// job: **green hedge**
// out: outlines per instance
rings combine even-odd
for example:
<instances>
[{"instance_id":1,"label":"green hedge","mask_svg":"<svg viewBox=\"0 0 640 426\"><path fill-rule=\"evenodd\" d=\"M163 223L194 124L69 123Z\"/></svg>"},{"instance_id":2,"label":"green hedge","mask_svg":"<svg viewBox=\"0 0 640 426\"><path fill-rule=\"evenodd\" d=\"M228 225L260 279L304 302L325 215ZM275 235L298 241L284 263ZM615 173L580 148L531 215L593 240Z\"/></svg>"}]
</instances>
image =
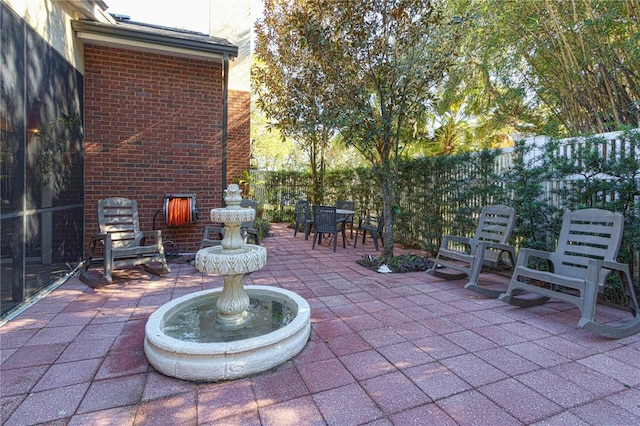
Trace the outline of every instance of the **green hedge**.
<instances>
[{"instance_id":1,"label":"green hedge","mask_svg":"<svg viewBox=\"0 0 640 426\"><path fill-rule=\"evenodd\" d=\"M619 256L620 261L628 264L637 270L633 257L640 247L640 130L624 132L617 151L602 155L608 148L607 141L600 137L590 137L565 141L549 140L536 150L523 143L517 143L513 151L511 167L502 172L495 166L501 151L493 150L455 155L403 160L400 164L397 189L400 210L394 221L394 241L403 245L435 252L439 246L443 234L472 236L480 210L484 205L503 203L515 207L517 216L511 243L515 245L549 250L555 247L562 210L595 207L621 212L625 215L625 233ZM371 170L359 168L326 172L323 200L311 200L311 174L296 172L268 172L265 176L265 217L271 220L292 222L295 200L304 198L316 203L331 205L338 199L353 200L356 205L356 217L382 211L379 187ZM566 154L567 149L571 150L571 159Z\"/></svg>"}]
</instances>

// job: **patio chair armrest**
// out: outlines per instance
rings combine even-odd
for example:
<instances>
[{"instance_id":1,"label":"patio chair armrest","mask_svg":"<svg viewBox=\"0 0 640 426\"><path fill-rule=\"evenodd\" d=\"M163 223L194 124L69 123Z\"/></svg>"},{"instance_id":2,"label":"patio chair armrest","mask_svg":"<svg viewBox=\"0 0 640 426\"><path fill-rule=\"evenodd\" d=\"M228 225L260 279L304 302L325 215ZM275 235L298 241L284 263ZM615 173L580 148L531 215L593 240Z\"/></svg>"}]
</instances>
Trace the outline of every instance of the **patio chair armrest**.
<instances>
[{"instance_id":1,"label":"patio chair armrest","mask_svg":"<svg viewBox=\"0 0 640 426\"><path fill-rule=\"evenodd\" d=\"M499 250L504 251L511 251L515 250L515 247L511 245L507 244L498 243L490 242L480 242L485 245L485 248L490 248Z\"/></svg>"},{"instance_id":2,"label":"patio chair armrest","mask_svg":"<svg viewBox=\"0 0 640 426\"><path fill-rule=\"evenodd\" d=\"M598 267L604 269L609 269L613 271L618 271L628 273L629 271L629 266L628 264L611 261L599 260L591 259L589 262L590 264L593 263L599 264Z\"/></svg>"},{"instance_id":3,"label":"patio chair armrest","mask_svg":"<svg viewBox=\"0 0 640 426\"><path fill-rule=\"evenodd\" d=\"M87 269L92 260L98 242L101 241L103 242L103 245L106 245L107 240L110 240L110 236L105 233L95 234L90 237L89 249L88 254L84 260Z\"/></svg>"},{"instance_id":4,"label":"patio chair armrest","mask_svg":"<svg viewBox=\"0 0 640 426\"><path fill-rule=\"evenodd\" d=\"M205 235L210 234L208 235L215 233L216 235L217 233L220 238L224 237L225 233L225 228L221 226L205 226L204 233Z\"/></svg>"},{"instance_id":5,"label":"patio chair armrest","mask_svg":"<svg viewBox=\"0 0 640 426\"><path fill-rule=\"evenodd\" d=\"M220 234L220 235L224 235L225 231L225 227L221 226L208 226L205 228L209 229L210 232L216 232Z\"/></svg>"},{"instance_id":6,"label":"patio chair armrest","mask_svg":"<svg viewBox=\"0 0 640 426\"><path fill-rule=\"evenodd\" d=\"M378 217L374 216L366 216L362 217L359 217L358 224L360 226L377 226L379 219Z\"/></svg>"},{"instance_id":7,"label":"patio chair armrest","mask_svg":"<svg viewBox=\"0 0 640 426\"><path fill-rule=\"evenodd\" d=\"M515 248L513 245L498 243L487 241L480 241L478 245L478 249L476 253L484 253L484 249L492 249L497 250L501 252L507 252L511 258L512 266L515 265L516 259L516 253Z\"/></svg>"},{"instance_id":8,"label":"patio chair armrest","mask_svg":"<svg viewBox=\"0 0 640 426\"><path fill-rule=\"evenodd\" d=\"M441 247L447 249L449 248L449 243L452 242L456 242L467 246L471 249L471 239L466 237L451 235L443 235L442 244L441 242Z\"/></svg>"},{"instance_id":9,"label":"patio chair armrest","mask_svg":"<svg viewBox=\"0 0 640 426\"><path fill-rule=\"evenodd\" d=\"M90 239L90 244L95 244L95 242L100 241L104 241L108 236L108 234L104 233L99 233L101 234L96 234L91 236Z\"/></svg>"},{"instance_id":10,"label":"patio chair armrest","mask_svg":"<svg viewBox=\"0 0 640 426\"><path fill-rule=\"evenodd\" d=\"M162 244L161 230L154 230L150 231L142 231L137 235L136 239L139 243L139 245L146 245L147 241L146 242L147 238L153 239L153 243L148 245L156 245L161 246Z\"/></svg>"},{"instance_id":11,"label":"patio chair armrest","mask_svg":"<svg viewBox=\"0 0 640 426\"><path fill-rule=\"evenodd\" d=\"M546 251L536 249L526 248L521 248L518 254L517 265L518 266L528 267L527 266L530 258L535 257L545 260L549 263L553 261L552 257L553 253Z\"/></svg>"},{"instance_id":12,"label":"patio chair armrest","mask_svg":"<svg viewBox=\"0 0 640 426\"><path fill-rule=\"evenodd\" d=\"M616 272L625 277L628 283L631 283L629 266L626 264L613 261L609 261L593 259L588 260L587 276L587 281L596 282L601 287L605 284L603 274L606 275L610 272ZM609 272L605 272L602 270L608 270Z\"/></svg>"}]
</instances>

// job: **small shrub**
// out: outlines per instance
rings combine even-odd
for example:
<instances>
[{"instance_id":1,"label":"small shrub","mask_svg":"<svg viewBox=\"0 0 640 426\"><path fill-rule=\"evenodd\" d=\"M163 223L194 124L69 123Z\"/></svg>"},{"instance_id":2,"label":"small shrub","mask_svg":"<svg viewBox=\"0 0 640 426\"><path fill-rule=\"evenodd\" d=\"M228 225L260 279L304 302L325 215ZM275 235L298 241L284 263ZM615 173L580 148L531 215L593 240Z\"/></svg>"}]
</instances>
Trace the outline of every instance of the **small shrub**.
<instances>
[{"instance_id":1,"label":"small shrub","mask_svg":"<svg viewBox=\"0 0 640 426\"><path fill-rule=\"evenodd\" d=\"M371 255L367 255L355 262L371 270L378 271L379 267L386 264L393 273L399 273L425 271L433 266L433 261L426 256L423 257L410 253L405 254L389 258L379 257L377 258Z\"/></svg>"},{"instance_id":2,"label":"small shrub","mask_svg":"<svg viewBox=\"0 0 640 426\"><path fill-rule=\"evenodd\" d=\"M258 232L258 236L260 240L262 240L268 235L270 228L270 226L269 222L265 220L260 218L256 218L254 222L254 227Z\"/></svg>"}]
</instances>

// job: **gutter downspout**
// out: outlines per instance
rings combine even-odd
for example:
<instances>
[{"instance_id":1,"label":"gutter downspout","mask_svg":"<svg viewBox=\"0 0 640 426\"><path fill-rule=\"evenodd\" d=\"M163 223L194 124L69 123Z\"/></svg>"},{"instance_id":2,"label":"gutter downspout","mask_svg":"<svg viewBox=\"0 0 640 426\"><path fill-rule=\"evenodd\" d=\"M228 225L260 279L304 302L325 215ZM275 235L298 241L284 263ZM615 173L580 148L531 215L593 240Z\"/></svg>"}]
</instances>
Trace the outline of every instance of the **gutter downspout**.
<instances>
[{"instance_id":1,"label":"gutter downspout","mask_svg":"<svg viewBox=\"0 0 640 426\"><path fill-rule=\"evenodd\" d=\"M223 100L222 123L222 189L222 195L227 187L227 163L228 125L228 87L229 81L228 77L229 71L229 54L224 52L223 67ZM224 207L224 203L221 201L221 207Z\"/></svg>"}]
</instances>

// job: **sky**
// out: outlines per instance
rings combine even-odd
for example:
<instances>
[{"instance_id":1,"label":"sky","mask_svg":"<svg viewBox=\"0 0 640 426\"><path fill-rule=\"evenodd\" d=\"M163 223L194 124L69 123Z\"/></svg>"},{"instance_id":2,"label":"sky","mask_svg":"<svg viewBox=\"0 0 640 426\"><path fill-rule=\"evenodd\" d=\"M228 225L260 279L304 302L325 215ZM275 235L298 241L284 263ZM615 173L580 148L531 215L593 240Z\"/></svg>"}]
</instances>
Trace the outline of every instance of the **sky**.
<instances>
[{"instance_id":1,"label":"sky","mask_svg":"<svg viewBox=\"0 0 640 426\"><path fill-rule=\"evenodd\" d=\"M208 34L209 30L209 0L104 0L108 7L107 12L120 14L129 16L132 21L141 22L195 31Z\"/></svg>"},{"instance_id":2,"label":"sky","mask_svg":"<svg viewBox=\"0 0 640 426\"><path fill-rule=\"evenodd\" d=\"M133 21L172 27L189 30L209 34L210 0L104 0L108 7L107 12L120 14L129 16ZM261 10L262 4L262 0L251 0L251 6L253 12Z\"/></svg>"}]
</instances>

